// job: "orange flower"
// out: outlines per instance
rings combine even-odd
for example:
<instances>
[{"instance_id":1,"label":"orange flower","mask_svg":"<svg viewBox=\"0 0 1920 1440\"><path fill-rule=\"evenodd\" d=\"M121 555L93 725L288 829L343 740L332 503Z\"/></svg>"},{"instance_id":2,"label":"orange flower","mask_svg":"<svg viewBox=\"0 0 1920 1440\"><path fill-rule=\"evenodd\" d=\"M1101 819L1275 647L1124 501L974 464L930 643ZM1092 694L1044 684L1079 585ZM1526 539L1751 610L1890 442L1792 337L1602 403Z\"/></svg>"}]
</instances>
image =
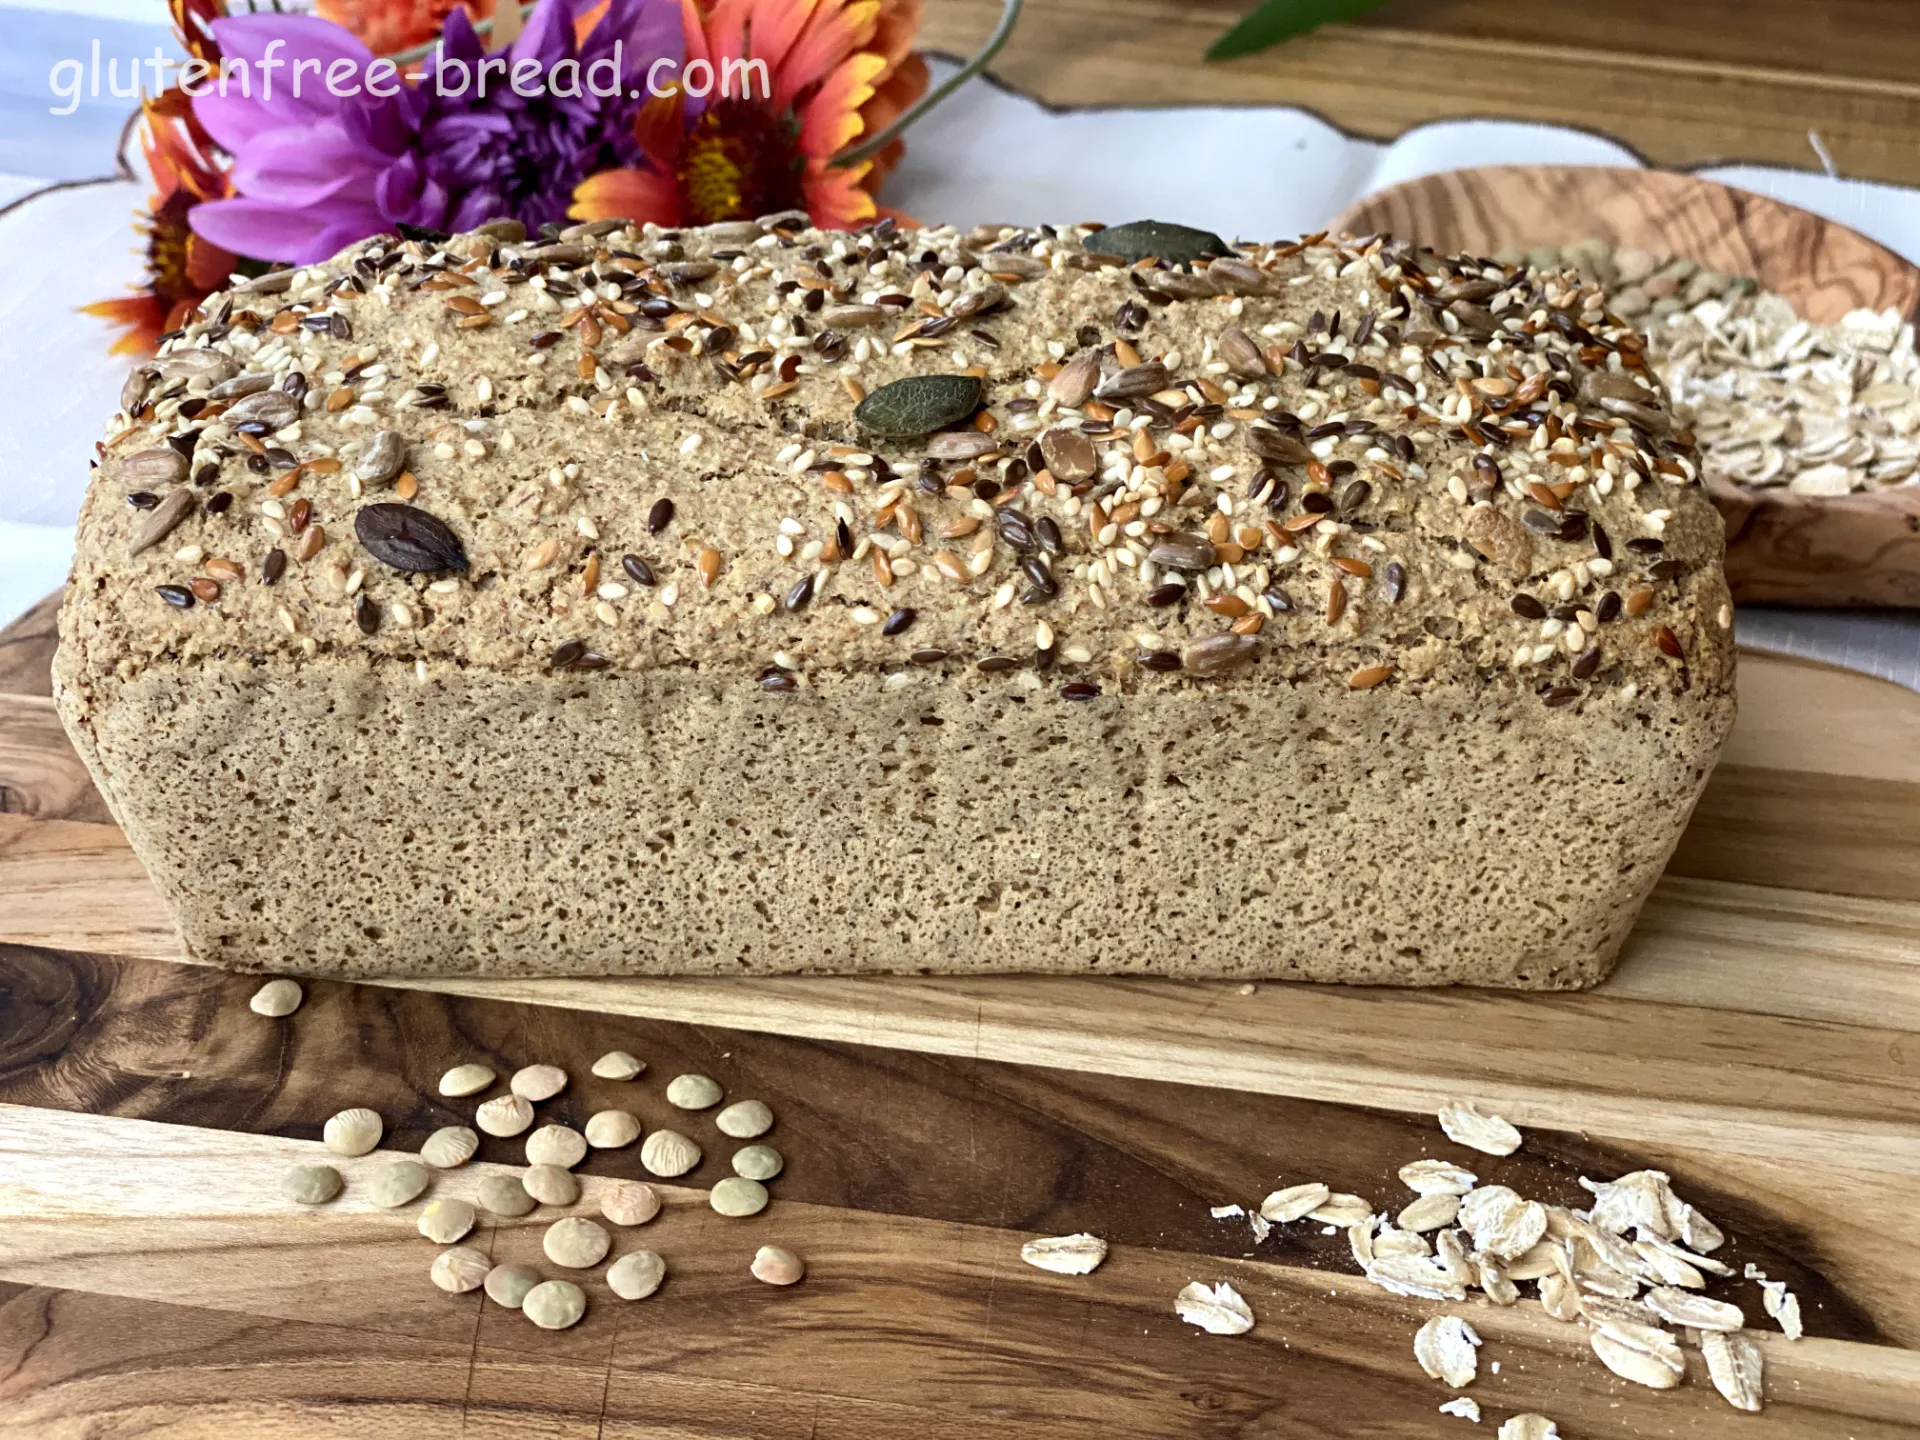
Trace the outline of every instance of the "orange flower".
<instances>
[{"instance_id":1,"label":"orange flower","mask_svg":"<svg viewBox=\"0 0 1920 1440\"><path fill-rule=\"evenodd\" d=\"M648 167L611 170L589 178L576 191L572 215L584 219L622 217L668 225L702 224L802 208L823 228L853 228L881 214L872 194L901 156L899 140L859 164L835 169L826 162L861 136L876 134L927 89L927 67L909 48L921 18L922 0L681 0L686 40L686 65L679 73L679 91L647 103L635 126ZM696 97L690 91L704 84L712 93Z\"/></svg>"},{"instance_id":2,"label":"orange flower","mask_svg":"<svg viewBox=\"0 0 1920 1440\"><path fill-rule=\"evenodd\" d=\"M192 233L187 213L200 202L233 194L227 174L212 157L204 139L193 126L187 97L175 88L143 104L141 145L156 188L136 229L145 235L147 279L136 294L81 307L84 312L126 328L112 348L115 353L149 353L160 335L179 326L210 292L224 284L238 263L235 256Z\"/></svg>"},{"instance_id":3,"label":"orange flower","mask_svg":"<svg viewBox=\"0 0 1920 1440\"><path fill-rule=\"evenodd\" d=\"M440 35L442 24L452 10L464 7L475 22L491 18L494 10L493 0L316 0L317 15L347 29L377 55L391 55L429 43Z\"/></svg>"}]
</instances>

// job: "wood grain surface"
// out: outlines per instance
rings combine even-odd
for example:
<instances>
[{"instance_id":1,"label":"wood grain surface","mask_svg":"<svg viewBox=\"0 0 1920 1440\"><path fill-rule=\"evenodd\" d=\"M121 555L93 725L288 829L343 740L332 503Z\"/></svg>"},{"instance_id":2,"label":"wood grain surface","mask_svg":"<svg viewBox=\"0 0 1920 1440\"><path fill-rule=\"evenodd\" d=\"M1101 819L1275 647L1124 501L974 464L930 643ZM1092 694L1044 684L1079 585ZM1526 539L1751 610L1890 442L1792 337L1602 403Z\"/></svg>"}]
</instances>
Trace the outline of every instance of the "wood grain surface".
<instances>
[{"instance_id":1,"label":"wood grain surface","mask_svg":"<svg viewBox=\"0 0 1920 1440\"><path fill-rule=\"evenodd\" d=\"M0 910L0 1435L823 1437L1426 1436L1458 1428L1411 1357L1411 1334L1434 1307L1389 1296L1355 1276L1343 1236L1296 1225L1258 1246L1243 1222L1209 1212L1310 1177L1395 1207L1410 1198L1393 1173L1406 1159L1441 1154L1540 1198L1581 1204L1577 1179L1654 1165L1728 1230L1730 1263L1755 1264L1799 1295L1811 1339L1768 1339L1769 1409L1759 1428L1714 1397L1697 1363L1680 1391L1654 1395L1615 1378L1537 1305L1460 1307L1487 1341L1475 1396L1491 1425L1522 1408L1554 1415L1567 1438L1674 1435L1920 1436L1920 1248L1905 1240L1920 1157L1920 879L1920 696L1845 671L1744 655L1741 720L1716 778L1615 979L1595 994L1554 996L1097 980L472 981L378 986L309 981L301 1010L276 1022L246 1009L257 979L184 964L163 908L47 715L44 614L0 639ZM372 1105L398 1154L472 1108L437 1096L438 1074L468 1060L561 1063L576 1077L542 1117L574 1124L609 1104L698 1135L706 1153L655 1223L616 1239L666 1254L671 1278L653 1300L619 1303L591 1276L589 1320L560 1336L425 1280L432 1249L397 1215L347 1197L323 1212L291 1213L273 1183L340 1107ZM723 1221L702 1202L729 1152L707 1119L674 1116L662 1088L684 1070L771 1104L786 1168L762 1217ZM1441 1099L1471 1093L1527 1128L1522 1151L1499 1161L1448 1143L1430 1118ZM1172 1316L1172 1296L1190 1280L1231 1280L1260 1316L1250 1336L1207 1337ZM1093 1277L1051 1277L1017 1260L1024 1237L1085 1229L1107 1236L1114 1254ZM811 1273L793 1292L770 1292L743 1272L754 1246L774 1241L805 1252ZM494 1257L539 1259L540 1213L473 1236ZM650 1062L632 1086L591 1079L590 1060L618 1046ZM641 1173L634 1151L594 1152L581 1168L593 1185ZM480 1165L518 1162L518 1141L484 1140ZM470 1195L482 1170L437 1177L442 1193ZM1725 1287L1762 1326L1753 1285Z\"/></svg>"},{"instance_id":2,"label":"wood grain surface","mask_svg":"<svg viewBox=\"0 0 1920 1440\"><path fill-rule=\"evenodd\" d=\"M1202 59L1207 46L1252 7L1253 0L1032 0L992 71L1011 87L1056 105L1287 104L1311 109L1351 133L1387 140L1420 123L1471 116L1535 120L1604 133L1665 167L1749 161L1813 170L1820 164L1807 136L1816 132L1845 176L1920 184L1919 12L1905 0L1686 0L1611 0L1605 4L1515 4L1508 0L1392 0L1357 23L1333 25L1245 59L1210 65ZM1000 0L945 0L926 9L925 42L951 54L970 54L994 26ZM1284 160L1250 157L1258 182L1284 183Z\"/></svg>"},{"instance_id":3,"label":"wood grain surface","mask_svg":"<svg viewBox=\"0 0 1920 1440\"><path fill-rule=\"evenodd\" d=\"M1801 316L1831 324L1855 308L1894 309L1911 319L1920 309L1920 268L1844 226L1785 203L1690 176L1656 171L1562 166L1497 166L1422 177L1363 198L1335 219L1335 228L1402 235L1446 253L1561 246L1588 238L1688 258L1727 274L1750 276L1792 302ZM1779 487L1752 488L1710 479L1708 487L1728 526L1728 579L1737 602L1853 607L1920 606L1920 486L1836 498L1799 496Z\"/></svg>"}]
</instances>

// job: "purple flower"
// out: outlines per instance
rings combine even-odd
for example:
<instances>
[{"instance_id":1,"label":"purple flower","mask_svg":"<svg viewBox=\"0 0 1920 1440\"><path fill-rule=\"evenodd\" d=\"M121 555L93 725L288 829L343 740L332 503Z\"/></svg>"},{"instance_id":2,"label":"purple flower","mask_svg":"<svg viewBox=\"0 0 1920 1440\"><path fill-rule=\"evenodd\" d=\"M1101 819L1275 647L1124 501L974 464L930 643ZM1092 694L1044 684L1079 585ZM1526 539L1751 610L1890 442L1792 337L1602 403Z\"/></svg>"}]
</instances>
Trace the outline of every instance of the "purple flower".
<instances>
[{"instance_id":1,"label":"purple flower","mask_svg":"<svg viewBox=\"0 0 1920 1440\"><path fill-rule=\"evenodd\" d=\"M454 9L418 83L406 84L344 28L310 16L266 14L219 19L212 24L224 56L247 67L250 94L234 76L224 89L212 78L195 87L194 114L217 144L235 157L233 179L240 198L204 202L190 212L193 230L216 245L255 259L303 264L321 261L361 238L404 224L457 231L497 218L518 218L530 228L564 220L577 184L604 169L641 164L633 123L655 60L681 58L683 38L677 0L613 0L583 43L575 44L574 10L588 10L595 0L541 0L518 39L491 59L463 9Z\"/></svg>"}]
</instances>

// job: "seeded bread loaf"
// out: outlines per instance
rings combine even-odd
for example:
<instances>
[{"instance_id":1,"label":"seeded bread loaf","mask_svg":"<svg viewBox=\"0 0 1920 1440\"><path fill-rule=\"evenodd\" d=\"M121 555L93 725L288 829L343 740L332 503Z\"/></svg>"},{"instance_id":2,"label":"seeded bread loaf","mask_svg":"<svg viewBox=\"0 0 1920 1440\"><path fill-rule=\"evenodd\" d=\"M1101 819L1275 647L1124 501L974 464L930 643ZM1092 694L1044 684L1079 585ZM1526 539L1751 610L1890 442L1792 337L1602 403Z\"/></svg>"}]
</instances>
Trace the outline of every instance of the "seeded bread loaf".
<instances>
[{"instance_id":1,"label":"seeded bread loaf","mask_svg":"<svg viewBox=\"0 0 1920 1440\"><path fill-rule=\"evenodd\" d=\"M1136 973L1567 989L1604 977L1699 795L1733 715L1733 657L1721 527L1634 336L1579 281L1367 240L1243 246L1175 226L819 234L790 216L679 233L598 225L530 239L509 223L458 237L384 237L217 297L129 382L86 502L56 668L64 722L198 957L237 968L340 974Z\"/></svg>"}]
</instances>

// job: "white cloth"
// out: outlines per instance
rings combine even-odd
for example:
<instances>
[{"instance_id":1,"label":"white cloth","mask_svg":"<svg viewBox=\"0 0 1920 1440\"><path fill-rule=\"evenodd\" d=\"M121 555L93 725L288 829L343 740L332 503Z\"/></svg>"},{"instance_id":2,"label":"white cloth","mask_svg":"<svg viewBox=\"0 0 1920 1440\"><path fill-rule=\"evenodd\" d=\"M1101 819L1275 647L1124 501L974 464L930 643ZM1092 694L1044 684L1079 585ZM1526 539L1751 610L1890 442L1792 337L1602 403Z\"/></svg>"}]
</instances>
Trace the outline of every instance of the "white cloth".
<instances>
[{"instance_id":1,"label":"white cloth","mask_svg":"<svg viewBox=\"0 0 1920 1440\"><path fill-rule=\"evenodd\" d=\"M1311 232L1360 195L1424 174L1492 163L1639 164L1626 148L1591 134L1538 124L1478 120L1424 125L1388 145L1350 138L1312 114L1283 107L1052 110L988 81L975 80L919 125L883 198L920 219L961 224L1157 217L1204 225L1230 235L1267 236ZM16 44L0 61L0 115L16 122L0 133L0 207L25 194L0 216L0 260L15 279L0 294L0 369L11 383L0 439L0 625L62 582L70 555L71 531L101 418L111 413L126 364L107 353L107 327L74 311L82 303L124 292L141 272L129 227L145 187L121 180L30 193L44 183L113 175L113 144L128 102L89 98L71 116L50 116L49 73L62 57L89 58L93 39L128 61L169 42L150 0L0 0ZM1920 689L1920 617L1808 615L1748 610L1739 619L1741 641L1863 669ZM1737 164L1701 172L1840 219L1910 258L1920 259L1920 191Z\"/></svg>"}]
</instances>

